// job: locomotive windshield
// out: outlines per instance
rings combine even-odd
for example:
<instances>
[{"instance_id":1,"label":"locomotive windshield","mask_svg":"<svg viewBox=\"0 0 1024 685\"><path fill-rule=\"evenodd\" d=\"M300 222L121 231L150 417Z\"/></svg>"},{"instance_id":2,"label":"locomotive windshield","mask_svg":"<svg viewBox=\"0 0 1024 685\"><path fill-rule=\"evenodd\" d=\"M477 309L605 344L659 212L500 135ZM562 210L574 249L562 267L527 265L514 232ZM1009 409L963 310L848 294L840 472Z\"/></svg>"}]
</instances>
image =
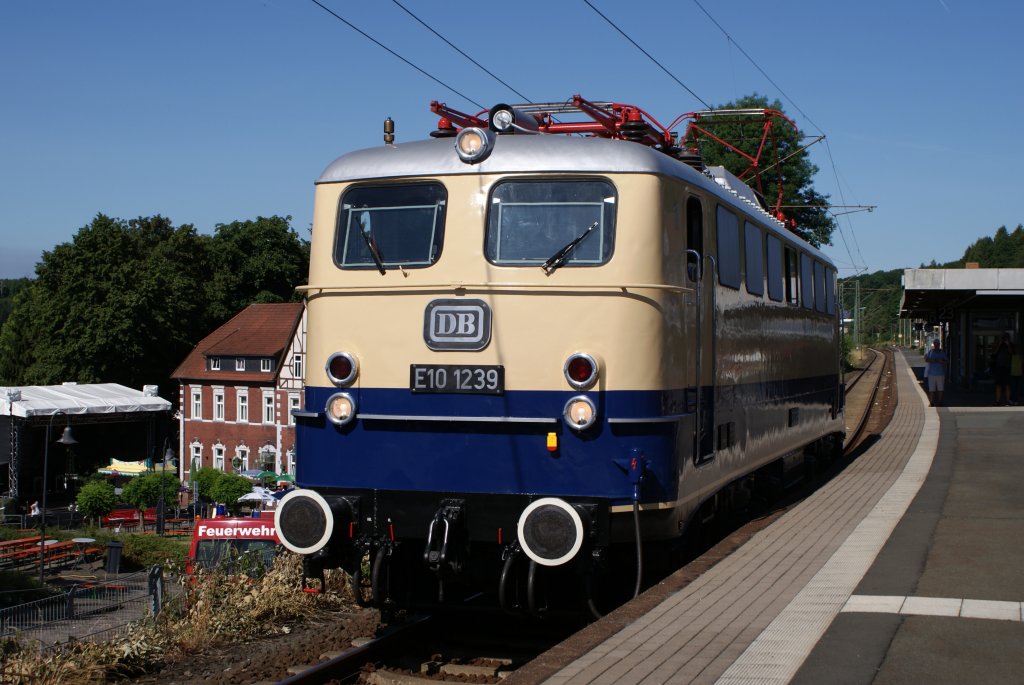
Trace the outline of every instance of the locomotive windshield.
<instances>
[{"instance_id":1,"label":"locomotive windshield","mask_svg":"<svg viewBox=\"0 0 1024 685\"><path fill-rule=\"evenodd\" d=\"M551 268L553 258L558 260L557 266L591 266L606 263L611 256L614 240L616 194L612 185L606 181L567 180L563 181L506 181L498 184L492 189L485 244L486 257L493 264L511 266L545 266L546 271Z\"/></svg>"},{"instance_id":2,"label":"locomotive windshield","mask_svg":"<svg viewBox=\"0 0 1024 685\"><path fill-rule=\"evenodd\" d=\"M387 267L425 267L437 262L442 246L447 193L441 184L361 186L350 188L341 199L334 258L336 264L342 268L375 268L384 273Z\"/></svg>"}]
</instances>

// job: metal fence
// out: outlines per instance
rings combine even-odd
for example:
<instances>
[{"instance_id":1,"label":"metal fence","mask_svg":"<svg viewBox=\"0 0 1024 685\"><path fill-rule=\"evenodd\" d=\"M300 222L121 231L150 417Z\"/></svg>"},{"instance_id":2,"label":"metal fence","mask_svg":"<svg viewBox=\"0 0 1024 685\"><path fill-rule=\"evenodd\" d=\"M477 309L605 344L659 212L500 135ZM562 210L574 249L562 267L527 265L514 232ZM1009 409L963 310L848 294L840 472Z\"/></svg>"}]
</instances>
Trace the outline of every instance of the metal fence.
<instances>
[{"instance_id":1,"label":"metal fence","mask_svg":"<svg viewBox=\"0 0 1024 685\"><path fill-rule=\"evenodd\" d=\"M24 529L26 524L26 516L21 514L9 514L5 513L5 514L0 515L0 524L14 527Z\"/></svg>"},{"instance_id":2,"label":"metal fence","mask_svg":"<svg viewBox=\"0 0 1024 685\"><path fill-rule=\"evenodd\" d=\"M162 570L158 565L149 570L122 576L108 581L73 586L67 592L0 610L0 638L9 637L37 640L43 649L57 648L67 642L85 640L97 642L112 639L125 630L129 623L159 613L163 601L164 587Z\"/></svg>"}]
</instances>

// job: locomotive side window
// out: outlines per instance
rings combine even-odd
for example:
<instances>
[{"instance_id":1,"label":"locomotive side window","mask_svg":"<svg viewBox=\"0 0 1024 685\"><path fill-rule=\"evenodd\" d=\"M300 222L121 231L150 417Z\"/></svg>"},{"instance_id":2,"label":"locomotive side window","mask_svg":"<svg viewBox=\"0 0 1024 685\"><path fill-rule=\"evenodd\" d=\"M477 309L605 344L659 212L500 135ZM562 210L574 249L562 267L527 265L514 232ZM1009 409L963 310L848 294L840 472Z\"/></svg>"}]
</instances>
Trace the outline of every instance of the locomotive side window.
<instances>
[{"instance_id":1,"label":"locomotive side window","mask_svg":"<svg viewBox=\"0 0 1024 685\"><path fill-rule=\"evenodd\" d=\"M819 312L826 313L825 281L825 269L823 264L814 260L814 278L815 300L815 309Z\"/></svg>"},{"instance_id":2,"label":"locomotive side window","mask_svg":"<svg viewBox=\"0 0 1024 685\"><path fill-rule=\"evenodd\" d=\"M610 259L614 246L616 193L611 183L602 180L524 181L498 182L491 192L485 240L485 257L493 264L507 266L593 266L605 263Z\"/></svg>"},{"instance_id":3,"label":"locomotive side window","mask_svg":"<svg viewBox=\"0 0 1024 685\"><path fill-rule=\"evenodd\" d=\"M334 254L335 264L344 269L356 269L398 267L420 268L429 266L437 261L442 247L447 193L441 184L406 184L402 185L358 186L349 189L341 199Z\"/></svg>"},{"instance_id":4,"label":"locomotive side window","mask_svg":"<svg viewBox=\"0 0 1024 685\"><path fill-rule=\"evenodd\" d=\"M814 284L812 262L811 257L805 254L801 254L800 268L801 286L801 297L804 308L811 309L814 307Z\"/></svg>"},{"instance_id":5,"label":"locomotive side window","mask_svg":"<svg viewBox=\"0 0 1024 685\"><path fill-rule=\"evenodd\" d=\"M836 274L834 270L830 269L826 269L826 313L833 316L836 312Z\"/></svg>"},{"instance_id":6,"label":"locomotive side window","mask_svg":"<svg viewBox=\"0 0 1024 685\"><path fill-rule=\"evenodd\" d=\"M770 299L781 302L783 299L783 268L782 246L781 241L776 237L769 234L767 237L766 254L767 258L767 270L768 292Z\"/></svg>"},{"instance_id":7,"label":"locomotive side window","mask_svg":"<svg viewBox=\"0 0 1024 685\"><path fill-rule=\"evenodd\" d=\"M698 198L690 197L687 202L686 212L687 248L696 252L702 257L704 253L703 236L703 221L702 206ZM700 257L687 253L687 276L691 282L699 279L701 271Z\"/></svg>"},{"instance_id":8,"label":"locomotive side window","mask_svg":"<svg viewBox=\"0 0 1024 685\"><path fill-rule=\"evenodd\" d=\"M719 281L721 285L735 289L739 288L740 280L739 222L736 216L719 205L716 214L717 255L718 261Z\"/></svg>"},{"instance_id":9,"label":"locomotive side window","mask_svg":"<svg viewBox=\"0 0 1024 685\"><path fill-rule=\"evenodd\" d=\"M762 231L755 225L745 222L745 238L744 245L745 251L746 285L748 293L760 296L764 295L764 279L763 258L764 244Z\"/></svg>"},{"instance_id":10,"label":"locomotive side window","mask_svg":"<svg viewBox=\"0 0 1024 685\"><path fill-rule=\"evenodd\" d=\"M799 278L797 252L788 246L784 248L784 269L785 273L784 278L786 302L795 305L799 303Z\"/></svg>"}]
</instances>

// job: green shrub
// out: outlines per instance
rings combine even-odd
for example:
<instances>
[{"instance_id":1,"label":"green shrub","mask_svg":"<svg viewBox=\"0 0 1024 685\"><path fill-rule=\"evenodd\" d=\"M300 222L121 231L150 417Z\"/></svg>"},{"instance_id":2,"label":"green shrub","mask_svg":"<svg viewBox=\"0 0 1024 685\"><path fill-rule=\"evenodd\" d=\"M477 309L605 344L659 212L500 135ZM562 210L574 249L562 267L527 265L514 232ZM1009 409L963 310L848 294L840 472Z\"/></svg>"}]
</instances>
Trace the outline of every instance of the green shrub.
<instances>
[{"instance_id":1,"label":"green shrub","mask_svg":"<svg viewBox=\"0 0 1024 685\"><path fill-rule=\"evenodd\" d=\"M164 537L144 534L129 534L121 537L123 542L122 557L123 570L136 568L141 569L150 567L154 565L182 565L187 557L190 539L183 536Z\"/></svg>"}]
</instances>

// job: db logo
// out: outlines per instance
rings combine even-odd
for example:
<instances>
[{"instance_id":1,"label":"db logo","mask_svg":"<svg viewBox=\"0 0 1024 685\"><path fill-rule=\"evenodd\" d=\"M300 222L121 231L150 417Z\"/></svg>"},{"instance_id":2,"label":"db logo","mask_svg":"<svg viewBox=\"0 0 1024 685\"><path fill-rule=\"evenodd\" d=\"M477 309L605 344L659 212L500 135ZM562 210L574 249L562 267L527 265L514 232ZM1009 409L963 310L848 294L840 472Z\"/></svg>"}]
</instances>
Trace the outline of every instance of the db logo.
<instances>
[{"instance_id":1,"label":"db logo","mask_svg":"<svg viewBox=\"0 0 1024 685\"><path fill-rule=\"evenodd\" d=\"M430 301L426 308L424 322L424 339L429 348L435 350L481 350L489 344L491 329L491 313L487 304L480 300L452 299Z\"/></svg>"}]
</instances>

